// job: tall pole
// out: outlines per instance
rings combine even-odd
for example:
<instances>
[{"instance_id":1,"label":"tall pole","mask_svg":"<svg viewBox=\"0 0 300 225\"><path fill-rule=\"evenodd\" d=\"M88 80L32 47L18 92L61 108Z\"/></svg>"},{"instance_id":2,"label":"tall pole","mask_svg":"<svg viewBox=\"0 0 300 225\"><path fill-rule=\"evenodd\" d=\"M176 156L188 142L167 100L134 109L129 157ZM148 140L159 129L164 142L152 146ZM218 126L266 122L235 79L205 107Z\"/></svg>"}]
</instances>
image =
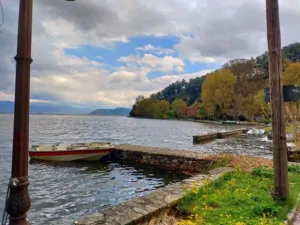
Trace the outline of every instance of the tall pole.
<instances>
[{"instance_id":1,"label":"tall pole","mask_svg":"<svg viewBox=\"0 0 300 225\"><path fill-rule=\"evenodd\" d=\"M28 158L29 136L29 118L30 84L30 65L32 61L31 56L32 22L32 16L33 0L20 0L18 33L17 54L15 58L16 62L16 74L15 97L14 122L13 141L13 148L11 181L9 185L10 194L9 195L6 206L6 211L9 215L10 225L26 225L30 223L27 220L27 212L31 206L31 202L28 191L29 182L28 175Z\"/></svg>"},{"instance_id":2,"label":"tall pole","mask_svg":"<svg viewBox=\"0 0 300 225\"><path fill-rule=\"evenodd\" d=\"M270 99L272 112L272 129L274 174L274 182L275 188L274 193L274 197L279 200L283 200L287 199L289 195L288 172L288 164L287 153L286 136L285 123L284 108L283 87L281 78L282 70L281 36L280 30L279 9L278 0L266 0L266 9L267 29L269 64L270 95Z\"/></svg>"}]
</instances>

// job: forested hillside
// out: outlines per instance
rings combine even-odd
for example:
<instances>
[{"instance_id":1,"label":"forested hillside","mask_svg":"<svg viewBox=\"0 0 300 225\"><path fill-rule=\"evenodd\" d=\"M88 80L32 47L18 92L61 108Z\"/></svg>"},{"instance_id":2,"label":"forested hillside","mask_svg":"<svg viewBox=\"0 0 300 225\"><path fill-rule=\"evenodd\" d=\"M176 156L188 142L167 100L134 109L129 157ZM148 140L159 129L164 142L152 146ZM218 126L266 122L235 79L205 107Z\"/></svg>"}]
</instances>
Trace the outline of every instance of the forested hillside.
<instances>
[{"instance_id":1,"label":"forested hillside","mask_svg":"<svg viewBox=\"0 0 300 225\"><path fill-rule=\"evenodd\" d=\"M135 117L158 118L181 118L190 117L202 119L241 119L239 120L252 119L258 115L263 116L269 114L269 109L263 98L264 98L263 89L268 86L268 53L266 52L256 58L246 59L239 59L231 60L226 63L218 70L204 76L195 78L188 81L184 80L173 83L161 91L153 94L148 99L143 96L138 96L135 104L130 112L130 116ZM300 79L300 63L295 63L300 61L300 43L294 43L282 48L284 79L287 80L289 76L295 76L285 71L289 68L298 74ZM197 113L189 113L192 111Z\"/></svg>"},{"instance_id":2,"label":"forested hillside","mask_svg":"<svg viewBox=\"0 0 300 225\"><path fill-rule=\"evenodd\" d=\"M202 76L204 77L199 77L192 79L188 82L184 80L175 82L156 94L158 99L161 100L166 100L170 102L171 103L177 98L181 99L189 105L189 106L193 104L199 97L202 91L202 85L206 77L207 76Z\"/></svg>"}]
</instances>

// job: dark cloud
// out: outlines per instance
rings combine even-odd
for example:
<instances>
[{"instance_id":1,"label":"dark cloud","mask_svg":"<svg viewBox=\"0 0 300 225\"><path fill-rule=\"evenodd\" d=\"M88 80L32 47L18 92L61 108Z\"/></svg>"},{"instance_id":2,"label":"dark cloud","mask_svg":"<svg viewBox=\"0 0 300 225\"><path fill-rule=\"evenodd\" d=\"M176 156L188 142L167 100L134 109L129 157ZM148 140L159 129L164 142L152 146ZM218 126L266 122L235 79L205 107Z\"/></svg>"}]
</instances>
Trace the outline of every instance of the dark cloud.
<instances>
[{"instance_id":1,"label":"dark cloud","mask_svg":"<svg viewBox=\"0 0 300 225\"><path fill-rule=\"evenodd\" d=\"M61 18L73 24L76 28L76 32L83 33L87 32L86 39L92 33L92 37L104 38L137 35L145 33L150 33L154 30L162 29L163 31L165 25L169 23L168 18L163 14L158 12L156 8L149 7L142 2L144 1L132 0L113 1L105 0L101 1L95 0L71 2L41 0L37 2L37 7L46 13L47 18Z\"/></svg>"},{"instance_id":2,"label":"dark cloud","mask_svg":"<svg viewBox=\"0 0 300 225\"><path fill-rule=\"evenodd\" d=\"M63 96L61 94L63 93L56 92L58 93L54 93L41 90L37 90L39 91L33 91L31 94L31 99L39 100L50 101L60 101L64 100Z\"/></svg>"}]
</instances>

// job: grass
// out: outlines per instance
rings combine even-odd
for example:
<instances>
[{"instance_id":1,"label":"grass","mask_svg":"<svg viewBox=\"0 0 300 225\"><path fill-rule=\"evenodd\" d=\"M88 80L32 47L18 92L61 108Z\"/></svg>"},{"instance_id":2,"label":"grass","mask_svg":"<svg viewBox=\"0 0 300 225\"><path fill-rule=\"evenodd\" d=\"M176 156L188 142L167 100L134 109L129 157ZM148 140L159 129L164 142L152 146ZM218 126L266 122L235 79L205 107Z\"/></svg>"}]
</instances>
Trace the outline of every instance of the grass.
<instances>
[{"instance_id":1,"label":"grass","mask_svg":"<svg viewBox=\"0 0 300 225\"><path fill-rule=\"evenodd\" d=\"M286 126L286 133L290 133L293 134L294 132L294 126L291 124L287 125ZM267 133L272 131L272 127L268 127L264 128L266 132Z\"/></svg>"},{"instance_id":2,"label":"grass","mask_svg":"<svg viewBox=\"0 0 300 225\"><path fill-rule=\"evenodd\" d=\"M287 133L291 133L294 134L294 126L292 125L287 125L286 127L286 131Z\"/></svg>"},{"instance_id":3,"label":"grass","mask_svg":"<svg viewBox=\"0 0 300 225\"><path fill-rule=\"evenodd\" d=\"M188 213L190 218L179 222L176 225L199 225L203 224L208 225L280 225L285 220L288 213L295 205L300 191L300 166L289 166L290 198L283 202L277 202L272 198L273 184L273 171L267 168L259 168L253 169L251 173L248 173L237 170L224 175L215 181L207 184L201 188L195 187L182 199L177 208L183 213Z\"/></svg>"},{"instance_id":4,"label":"grass","mask_svg":"<svg viewBox=\"0 0 300 225\"><path fill-rule=\"evenodd\" d=\"M251 172L254 168L263 167L273 168L273 161L269 159L266 159L261 157L255 156L226 154L219 154L217 155L211 155L207 157L209 159L218 162L222 166L218 166L218 167L227 166L247 172ZM227 162L226 164L224 163Z\"/></svg>"},{"instance_id":5,"label":"grass","mask_svg":"<svg viewBox=\"0 0 300 225\"><path fill-rule=\"evenodd\" d=\"M225 167L229 165L230 161L228 158L224 157L223 158L213 159L212 159L211 163L201 172L205 174L214 169L222 167Z\"/></svg>"}]
</instances>

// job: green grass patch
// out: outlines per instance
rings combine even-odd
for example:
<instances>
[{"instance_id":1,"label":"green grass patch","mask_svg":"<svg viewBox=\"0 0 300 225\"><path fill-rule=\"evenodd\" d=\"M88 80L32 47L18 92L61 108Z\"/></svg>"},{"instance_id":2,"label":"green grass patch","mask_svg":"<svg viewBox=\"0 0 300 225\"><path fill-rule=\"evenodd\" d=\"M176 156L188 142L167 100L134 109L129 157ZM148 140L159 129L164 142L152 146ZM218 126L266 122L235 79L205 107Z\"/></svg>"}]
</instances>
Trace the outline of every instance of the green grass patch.
<instances>
[{"instance_id":1,"label":"green grass patch","mask_svg":"<svg viewBox=\"0 0 300 225\"><path fill-rule=\"evenodd\" d=\"M293 134L294 132L294 126L292 125L287 125L286 128L286 133L290 133Z\"/></svg>"},{"instance_id":2,"label":"green grass patch","mask_svg":"<svg viewBox=\"0 0 300 225\"><path fill-rule=\"evenodd\" d=\"M286 125L286 133L290 133L293 134L294 132L294 126L290 124L291 125ZM267 127L265 128L264 128L267 134L268 133L272 131L272 127Z\"/></svg>"},{"instance_id":3,"label":"green grass patch","mask_svg":"<svg viewBox=\"0 0 300 225\"><path fill-rule=\"evenodd\" d=\"M212 160L210 164L208 165L207 166L202 172L203 174L207 174L210 171L214 169L222 167L226 167L229 164L230 160L226 158L222 158L220 159Z\"/></svg>"},{"instance_id":4,"label":"green grass patch","mask_svg":"<svg viewBox=\"0 0 300 225\"><path fill-rule=\"evenodd\" d=\"M290 198L284 202L275 202L272 196L273 184L273 174L272 170L265 168L258 168L253 170L251 174L239 171L234 171L224 175L215 181L207 184L200 188L193 188L179 203L178 208L180 211L190 214L190 219L179 222L178 225L193 225L197 224L214 225L279 225L285 220L288 213L295 205L300 191L300 166L289 166Z\"/></svg>"}]
</instances>

